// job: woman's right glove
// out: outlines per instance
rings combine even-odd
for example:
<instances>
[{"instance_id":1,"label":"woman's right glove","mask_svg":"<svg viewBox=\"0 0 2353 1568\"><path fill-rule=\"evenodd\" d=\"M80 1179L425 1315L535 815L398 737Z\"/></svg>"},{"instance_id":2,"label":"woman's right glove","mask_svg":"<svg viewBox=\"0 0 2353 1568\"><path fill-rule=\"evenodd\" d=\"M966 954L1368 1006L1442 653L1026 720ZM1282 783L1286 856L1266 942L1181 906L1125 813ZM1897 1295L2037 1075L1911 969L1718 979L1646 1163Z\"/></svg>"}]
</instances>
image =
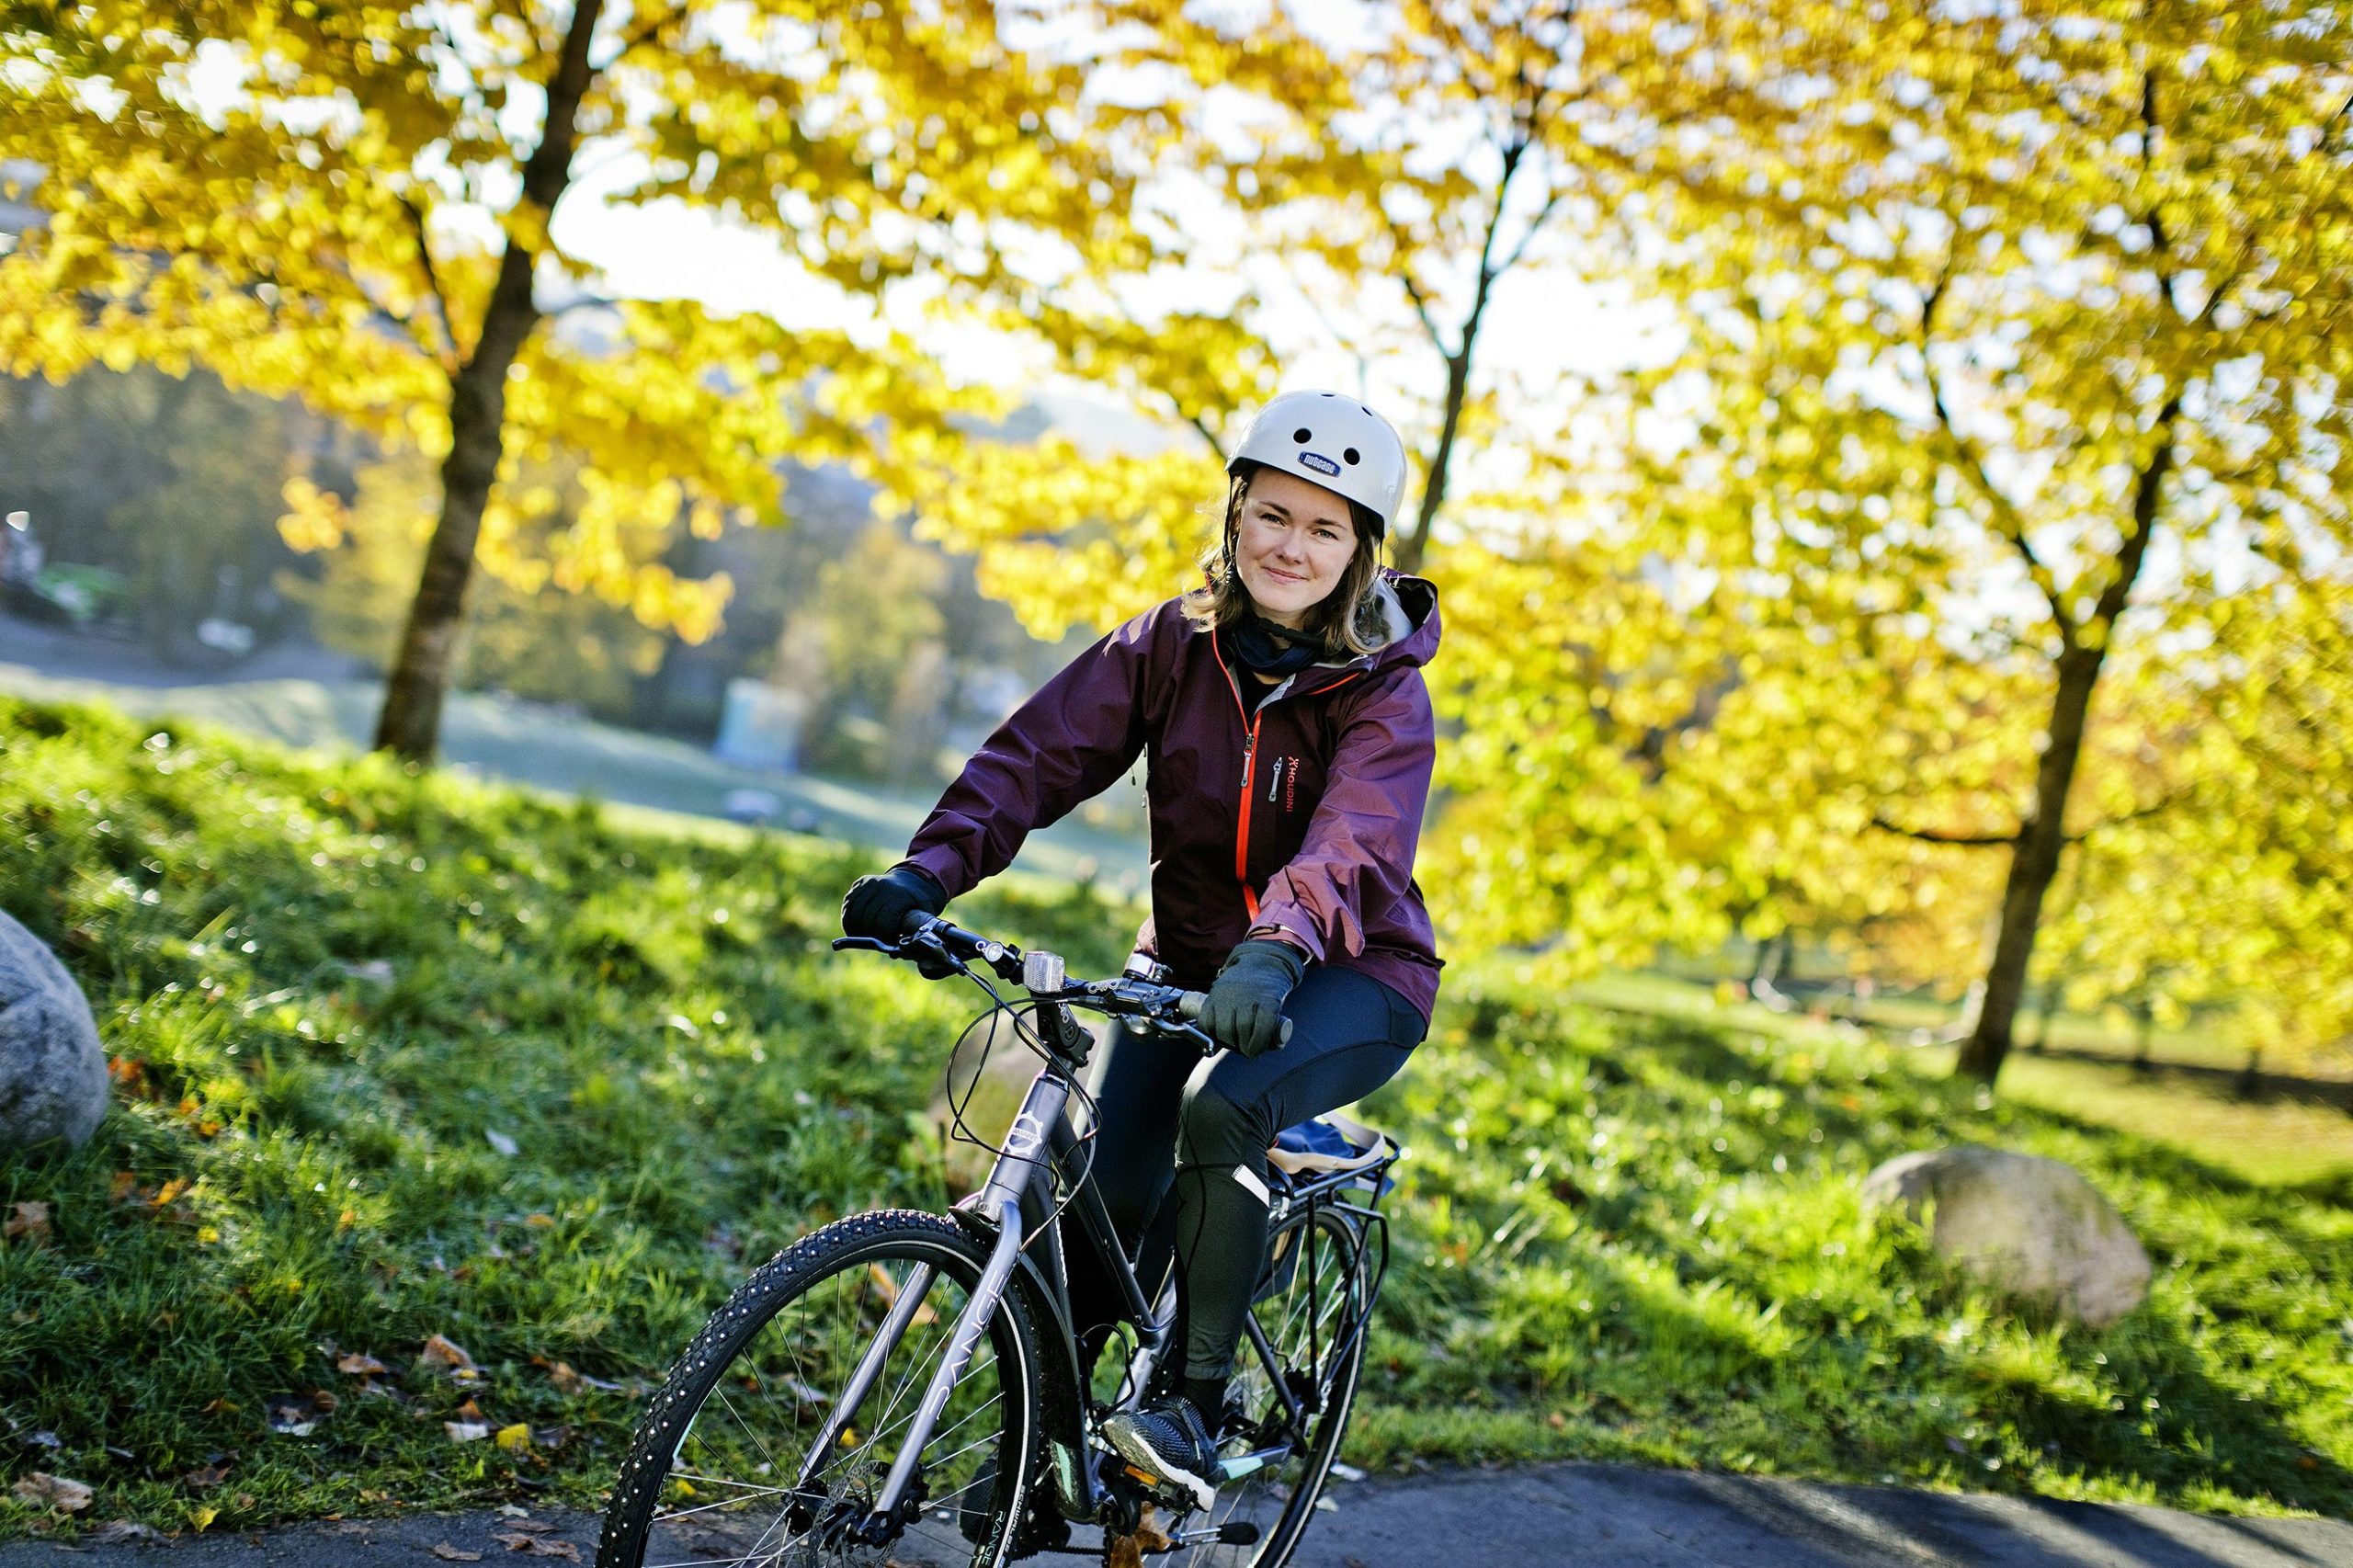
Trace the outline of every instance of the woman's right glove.
<instances>
[{"instance_id":1,"label":"woman's right glove","mask_svg":"<svg viewBox=\"0 0 2353 1568\"><path fill-rule=\"evenodd\" d=\"M1284 1023L1279 1008L1304 974L1305 958L1294 946L1278 938L1247 939L1233 948L1211 987L1199 1018L1199 1027L1213 1039L1251 1059L1282 1044Z\"/></svg>"},{"instance_id":2,"label":"woman's right glove","mask_svg":"<svg viewBox=\"0 0 2353 1568\"><path fill-rule=\"evenodd\" d=\"M842 902L842 922L845 934L896 943L904 934L908 916L918 910L929 916L938 915L949 903L949 894L929 874L912 865L900 865L881 874L860 877L850 886Z\"/></svg>"}]
</instances>

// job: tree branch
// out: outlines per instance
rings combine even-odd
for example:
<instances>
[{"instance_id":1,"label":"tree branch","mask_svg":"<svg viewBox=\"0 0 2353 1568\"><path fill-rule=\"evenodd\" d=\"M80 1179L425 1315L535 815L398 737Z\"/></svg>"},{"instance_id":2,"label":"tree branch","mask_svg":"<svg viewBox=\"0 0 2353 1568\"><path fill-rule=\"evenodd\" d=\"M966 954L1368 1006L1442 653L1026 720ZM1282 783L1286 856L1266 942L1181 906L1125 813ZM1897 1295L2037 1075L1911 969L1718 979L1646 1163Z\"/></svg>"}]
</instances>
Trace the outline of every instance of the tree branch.
<instances>
[{"instance_id":1,"label":"tree branch","mask_svg":"<svg viewBox=\"0 0 2353 1568\"><path fill-rule=\"evenodd\" d=\"M1977 490L1994 509L1996 527L2021 557L2031 580L2046 599L2058 627L2063 648L2075 647L2078 631L2054 574L2035 551L2028 536L2028 521L2013 501L1994 483L1984 455L1973 441L1958 430L1933 359L1933 336L1936 312L1951 280L1951 254L1934 284L1923 293L1919 335L1924 374L1936 419L1946 441Z\"/></svg>"},{"instance_id":2,"label":"tree branch","mask_svg":"<svg viewBox=\"0 0 2353 1568\"><path fill-rule=\"evenodd\" d=\"M1875 813L1870 820L1871 825L1886 832L1919 841L1947 846L1988 847L2015 846L2023 835L2023 829L2006 835L1972 835L1943 833L1936 830L1909 828L1893 823Z\"/></svg>"},{"instance_id":3,"label":"tree branch","mask_svg":"<svg viewBox=\"0 0 2353 1568\"><path fill-rule=\"evenodd\" d=\"M619 62L633 51L655 41L665 28L689 15L687 6L662 9L650 16L637 28L623 37L617 51L598 69L605 70Z\"/></svg>"},{"instance_id":4,"label":"tree branch","mask_svg":"<svg viewBox=\"0 0 2353 1568\"><path fill-rule=\"evenodd\" d=\"M1498 274L1512 271L1518 266L1565 194L1564 190L1554 187L1531 220L1528 228L1499 267Z\"/></svg>"},{"instance_id":5,"label":"tree branch","mask_svg":"<svg viewBox=\"0 0 2353 1568\"><path fill-rule=\"evenodd\" d=\"M1414 277L1409 257L1410 250L1403 233L1392 220L1389 223L1396 257L1398 276L1404 291L1432 346L1444 357L1451 357L1434 316L1429 301Z\"/></svg>"},{"instance_id":6,"label":"tree branch","mask_svg":"<svg viewBox=\"0 0 2353 1568\"><path fill-rule=\"evenodd\" d=\"M1220 438L1205 419L1197 414L1185 415L1186 422L1198 432L1208 445L1222 467L1228 461L1229 455Z\"/></svg>"},{"instance_id":7,"label":"tree branch","mask_svg":"<svg viewBox=\"0 0 2353 1568\"><path fill-rule=\"evenodd\" d=\"M426 217L423 208L410 193L403 192L397 199L408 215L422 276L438 316L442 347L436 356L447 374L455 375L460 362L452 325L452 316L447 293L442 284L427 240Z\"/></svg>"},{"instance_id":8,"label":"tree branch","mask_svg":"<svg viewBox=\"0 0 2353 1568\"><path fill-rule=\"evenodd\" d=\"M2080 844L2094 835L2131 822L2138 821L2160 814L2180 804L2188 797L2187 790L2169 793L2148 804L2120 815L2093 824L2076 833L2065 835L2064 843Z\"/></svg>"},{"instance_id":9,"label":"tree branch","mask_svg":"<svg viewBox=\"0 0 2353 1568\"><path fill-rule=\"evenodd\" d=\"M2102 591L2091 613L2090 621L2105 629L2110 627L2125 608L2154 529L2163 485L2172 468L2175 452L2174 431L2183 395L2178 388L2169 397L2156 418L2157 443L2146 465L2136 477L2132 508L2133 531L2123 540L2117 553L2117 573Z\"/></svg>"}]
</instances>

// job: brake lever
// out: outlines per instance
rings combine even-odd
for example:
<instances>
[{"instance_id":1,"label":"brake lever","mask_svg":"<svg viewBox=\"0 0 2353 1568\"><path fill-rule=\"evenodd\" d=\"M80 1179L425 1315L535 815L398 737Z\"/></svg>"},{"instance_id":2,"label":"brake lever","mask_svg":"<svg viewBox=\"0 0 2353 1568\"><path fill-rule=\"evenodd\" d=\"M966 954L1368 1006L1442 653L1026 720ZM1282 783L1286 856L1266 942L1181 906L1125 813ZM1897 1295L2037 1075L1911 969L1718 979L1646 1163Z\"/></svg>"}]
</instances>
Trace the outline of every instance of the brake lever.
<instances>
[{"instance_id":1,"label":"brake lever","mask_svg":"<svg viewBox=\"0 0 2353 1568\"><path fill-rule=\"evenodd\" d=\"M897 946L870 937L845 936L832 940L831 950L870 950L894 955L898 950Z\"/></svg>"}]
</instances>

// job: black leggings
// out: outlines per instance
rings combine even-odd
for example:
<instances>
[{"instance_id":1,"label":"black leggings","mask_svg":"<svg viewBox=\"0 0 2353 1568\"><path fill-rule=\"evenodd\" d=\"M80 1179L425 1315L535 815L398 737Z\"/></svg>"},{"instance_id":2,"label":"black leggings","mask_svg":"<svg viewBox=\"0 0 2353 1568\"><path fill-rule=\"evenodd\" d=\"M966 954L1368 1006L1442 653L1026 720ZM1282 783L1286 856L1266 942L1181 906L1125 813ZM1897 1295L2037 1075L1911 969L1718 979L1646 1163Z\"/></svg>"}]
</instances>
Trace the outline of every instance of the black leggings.
<instances>
[{"instance_id":1,"label":"black leggings","mask_svg":"<svg viewBox=\"0 0 2353 1568\"><path fill-rule=\"evenodd\" d=\"M1394 990L1362 974L1313 963L1282 1008L1294 1028L1289 1042L1253 1060L1228 1050L1204 1060L1186 1042L1112 1029L1092 1086L1098 1108L1093 1174L1148 1298L1154 1293L1173 1249L1178 1268L1184 1376L1216 1379L1228 1375L1267 1250L1267 1150L1280 1130L1362 1098L1398 1073L1427 1030L1426 1020ZM1069 1249L1074 1323L1091 1358L1101 1346L1119 1300L1088 1247Z\"/></svg>"}]
</instances>

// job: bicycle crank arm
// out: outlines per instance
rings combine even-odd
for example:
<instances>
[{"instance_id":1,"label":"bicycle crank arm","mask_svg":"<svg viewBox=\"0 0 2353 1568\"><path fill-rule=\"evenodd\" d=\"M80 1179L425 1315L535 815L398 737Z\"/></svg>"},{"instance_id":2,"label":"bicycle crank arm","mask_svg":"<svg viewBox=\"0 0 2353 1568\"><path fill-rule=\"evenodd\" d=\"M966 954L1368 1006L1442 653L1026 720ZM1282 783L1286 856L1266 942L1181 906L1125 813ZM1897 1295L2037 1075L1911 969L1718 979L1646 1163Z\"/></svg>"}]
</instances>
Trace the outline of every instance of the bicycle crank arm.
<instances>
[{"instance_id":1,"label":"bicycle crank arm","mask_svg":"<svg viewBox=\"0 0 2353 1568\"><path fill-rule=\"evenodd\" d=\"M1286 1443L1220 1460L1219 1469L1222 1479L1231 1481L1254 1472L1269 1465L1278 1464L1290 1457L1293 1451L1290 1444Z\"/></svg>"},{"instance_id":2,"label":"bicycle crank arm","mask_svg":"<svg viewBox=\"0 0 2353 1568\"><path fill-rule=\"evenodd\" d=\"M1245 1521L1230 1521L1222 1525L1200 1527L1174 1533L1170 1538L1169 1551L1202 1544L1254 1545L1259 1540L1261 1532L1256 1525Z\"/></svg>"}]
</instances>

